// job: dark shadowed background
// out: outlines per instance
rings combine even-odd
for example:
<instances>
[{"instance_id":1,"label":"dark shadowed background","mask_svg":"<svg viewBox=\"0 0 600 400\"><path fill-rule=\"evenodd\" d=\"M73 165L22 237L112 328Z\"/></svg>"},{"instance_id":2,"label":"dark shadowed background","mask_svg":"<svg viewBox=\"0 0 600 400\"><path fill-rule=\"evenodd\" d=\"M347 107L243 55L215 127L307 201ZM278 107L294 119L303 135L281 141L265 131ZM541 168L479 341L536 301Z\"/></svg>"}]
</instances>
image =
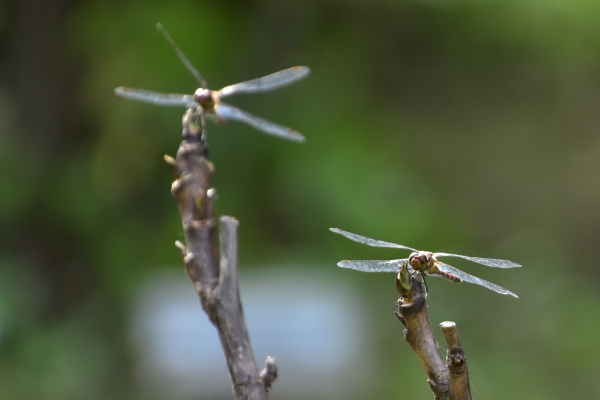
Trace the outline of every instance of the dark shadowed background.
<instances>
[{"instance_id":1,"label":"dark shadowed background","mask_svg":"<svg viewBox=\"0 0 600 400\"><path fill-rule=\"evenodd\" d=\"M408 256L407 252L368 248L327 231L330 226L422 249L513 260L524 265L521 270L497 270L458 261L453 265L515 291L519 300L475 286L429 279L429 311L435 331L442 320L456 321L468 357L473 396L484 399L555 399L596 397L600 346L599 242L600 230L600 3L586 0L392 1L124 1L12 0L0 6L0 398L4 400L39 399L228 399L231 391L216 334L202 312L173 242L182 239L179 215L170 194L171 175L162 155L174 155L180 142L182 109L162 108L115 97L114 87L127 86L174 93L192 93L198 86L154 27L160 21L214 89L297 65L310 65L313 74L304 81L272 93L234 97L231 104L302 132L308 139L303 145L270 137L236 122L209 126L210 158L216 165L217 213L240 219L241 291L256 357L261 367L267 354L278 358L280 377L270 395L274 399L431 399L421 365L402 337L402 327L393 315L396 294L392 274L373 275L340 269L334 264L341 259L390 259Z\"/></svg>"}]
</instances>

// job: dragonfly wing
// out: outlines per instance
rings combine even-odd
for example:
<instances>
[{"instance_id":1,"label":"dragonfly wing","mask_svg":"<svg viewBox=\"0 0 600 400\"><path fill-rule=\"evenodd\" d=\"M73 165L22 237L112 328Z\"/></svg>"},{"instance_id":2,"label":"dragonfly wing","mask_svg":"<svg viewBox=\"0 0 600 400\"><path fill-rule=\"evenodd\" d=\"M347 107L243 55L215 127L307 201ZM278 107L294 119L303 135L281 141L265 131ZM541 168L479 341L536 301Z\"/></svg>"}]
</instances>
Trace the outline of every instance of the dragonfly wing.
<instances>
[{"instance_id":1,"label":"dragonfly wing","mask_svg":"<svg viewBox=\"0 0 600 400\"><path fill-rule=\"evenodd\" d=\"M221 98L240 93L251 93L267 91L293 83L309 75L310 71L309 67L297 66L256 79L228 86L221 89L216 93L217 98Z\"/></svg>"},{"instance_id":2,"label":"dragonfly wing","mask_svg":"<svg viewBox=\"0 0 600 400\"><path fill-rule=\"evenodd\" d=\"M407 260L405 259L400 259L398 260L389 260L385 261L379 260L346 260L338 262L339 267L352 269L364 272L392 272L396 273L400 271L401 264Z\"/></svg>"},{"instance_id":3,"label":"dragonfly wing","mask_svg":"<svg viewBox=\"0 0 600 400\"><path fill-rule=\"evenodd\" d=\"M507 260L495 259L475 257L446 253L436 253L433 255L437 258L438 257L456 257L464 259L484 265L491 267L502 268L510 268L521 267L521 265Z\"/></svg>"},{"instance_id":4,"label":"dragonfly wing","mask_svg":"<svg viewBox=\"0 0 600 400\"><path fill-rule=\"evenodd\" d=\"M192 64L187 58L183 52L168 33L161 23L157 23L156 27L161 33L171 47L176 53L180 60L188 70L196 79L198 81L202 88L206 89L208 85L200 73Z\"/></svg>"},{"instance_id":5,"label":"dragonfly wing","mask_svg":"<svg viewBox=\"0 0 600 400\"><path fill-rule=\"evenodd\" d=\"M301 142L306 139L298 132L290 128L279 125L275 123L255 116L242 110L227 104L220 103L215 106L215 111L216 117L228 120L236 120L247 124L265 133L291 140Z\"/></svg>"},{"instance_id":6,"label":"dragonfly wing","mask_svg":"<svg viewBox=\"0 0 600 400\"><path fill-rule=\"evenodd\" d=\"M415 249L401 245L383 241L373 239L352 233L336 228L330 228L330 231L340 234L351 240L371 246L376 247L398 248L407 250L416 251Z\"/></svg>"},{"instance_id":7,"label":"dragonfly wing","mask_svg":"<svg viewBox=\"0 0 600 400\"><path fill-rule=\"evenodd\" d=\"M176 106L195 107L197 104L192 95L174 94L167 94L156 92L140 89L136 89L125 87L119 87L114 90L116 95L124 98L158 105L169 106Z\"/></svg>"},{"instance_id":8,"label":"dragonfly wing","mask_svg":"<svg viewBox=\"0 0 600 400\"><path fill-rule=\"evenodd\" d=\"M516 298L519 298L516 294L500 286L485 280L466 273L458 269L446 264L439 262L438 267L440 271L455 275L465 282L473 283L487 288L498 293L510 295ZM432 275L443 277L444 276L433 273Z\"/></svg>"}]
</instances>

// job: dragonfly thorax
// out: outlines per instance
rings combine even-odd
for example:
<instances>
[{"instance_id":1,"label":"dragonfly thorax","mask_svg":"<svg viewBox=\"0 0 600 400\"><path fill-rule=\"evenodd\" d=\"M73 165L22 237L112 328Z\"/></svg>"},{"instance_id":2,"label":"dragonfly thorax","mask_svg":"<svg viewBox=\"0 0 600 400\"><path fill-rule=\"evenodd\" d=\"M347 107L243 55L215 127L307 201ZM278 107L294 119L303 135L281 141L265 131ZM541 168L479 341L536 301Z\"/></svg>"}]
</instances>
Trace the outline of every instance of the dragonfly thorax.
<instances>
[{"instance_id":1,"label":"dragonfly thorax","mask_svg":"<svg viewBox=\"0 0 600 400\"><path fill-rule=\"evenodd\" d=\"M210 89L200 88L194 92L194 98L199 105L206 111L212 110L214 107L214 100L212 91Z\"/></svg>"},{"instance_id":2,"label":"dragonfly thorax","mask_svg":"<svg viewBox=\"0 0 600 400\"><path fill-rule=\"evenodd\" d=\"M430 267L432 262L434 261L432 252L418 251L411 254L408 259L410 266L416 271L426 271Z\"/></svg>"}]
</instances>

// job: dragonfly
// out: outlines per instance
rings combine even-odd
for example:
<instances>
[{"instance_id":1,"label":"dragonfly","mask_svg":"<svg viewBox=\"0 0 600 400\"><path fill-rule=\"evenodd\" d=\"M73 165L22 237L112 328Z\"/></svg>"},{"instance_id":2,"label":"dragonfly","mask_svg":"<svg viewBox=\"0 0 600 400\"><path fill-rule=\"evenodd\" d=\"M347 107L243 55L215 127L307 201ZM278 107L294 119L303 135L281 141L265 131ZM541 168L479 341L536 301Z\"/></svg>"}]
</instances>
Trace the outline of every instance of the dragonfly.
<instances>
[{"instance_id":1,"label":"dragonfly","mask_svg":"<svg viewBox=\"0 0 600 400\"><path fill-rule=\"evenodd\" d=\"M158 23L157 28L163 35L187 69L196 79L201 86L192 94L169 94L125 87L116 87L115 95L128 99L164 106L177 106L191 108L200 107L206 116L218 122L224 122L228 120L234 120L245 123L262 132L289 140L300 142L305 140L304 136L292 129L258 117L221 101L222 98L238 94L265 92L291 84L304 78L310 74L310 69L305 66L296 66L259 78L227 86L215 91L208 89L208 85L200 73L191 63L162 26Z\"/></svg>"},{"instance_id":2,"label":"dragonfly","mask_svg":"<svg viewBox=\"0 0 600 400\"><path fill-rule=\"evenodd\" d=\"M365 272L391 272L398 273L402 264L406 262L412 275L431 276L441 277L455 283L467 282L479 285L498 293L512 296L518 298L516 294L500 286L480 278L476 277L438 260L437 257L457 257L487 266L498 268L510 268L521 267L521 265L507 260L473 257L449 253L422 251L398 244L373 239L335 228L329 228L332 232L340 234L351 240L375 247L395 248L413 251L407 259L385 260L345 260L338 263L339 267L352 269Z\"/></svg>"}]
</instances>

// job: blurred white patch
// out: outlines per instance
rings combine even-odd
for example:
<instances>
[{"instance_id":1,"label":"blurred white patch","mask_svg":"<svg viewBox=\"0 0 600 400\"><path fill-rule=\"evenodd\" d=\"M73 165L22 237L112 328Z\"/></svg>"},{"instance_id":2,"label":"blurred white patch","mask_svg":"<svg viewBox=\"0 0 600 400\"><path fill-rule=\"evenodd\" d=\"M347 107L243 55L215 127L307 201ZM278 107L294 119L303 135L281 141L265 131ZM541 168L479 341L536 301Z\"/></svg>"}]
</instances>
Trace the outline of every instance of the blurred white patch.
<instances>
[{"instance_id":1,"label":"blurred white patch","mask_svg":"<svg viewBox=\"0 0 600 400\"><path fill-rule=\"evenodd\" d=\"M341 397L360 398L374 372L366 343L364 313L358 300L348 288L341 288L337 281L325 279L325 267L287 266L241 274L240 285L243 308L257 365L262 370L267 355L276 357L279 374L269 398L297 397L310 398ZM131 338L136 355L136 371L139 384L149 398L204 398L209 399L232 398L231 385L217 333L202 309L191 283L182 268L174 268L169 271L153 275L141 284L134 298L131 322Z\"/></svg>"}]
</instances>

